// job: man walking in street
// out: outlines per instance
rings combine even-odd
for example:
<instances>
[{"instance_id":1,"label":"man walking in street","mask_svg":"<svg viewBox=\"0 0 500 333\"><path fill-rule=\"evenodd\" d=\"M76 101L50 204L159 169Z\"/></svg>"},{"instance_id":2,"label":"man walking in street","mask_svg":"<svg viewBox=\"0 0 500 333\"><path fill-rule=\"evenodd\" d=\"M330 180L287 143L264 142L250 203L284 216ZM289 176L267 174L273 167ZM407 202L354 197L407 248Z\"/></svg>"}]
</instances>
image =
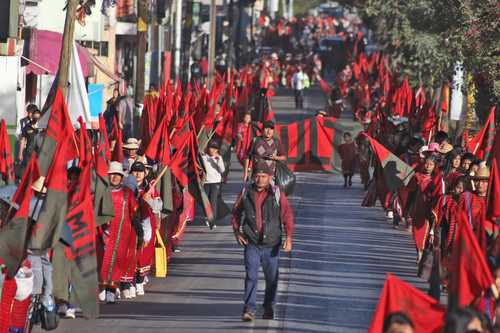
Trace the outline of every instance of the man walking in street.
<instances>
[{"instance_id":1,"label":"man walking in street","mask_svg":"<svg viewBox=\"0 0 500 333\"><path fill-rule=\"evenodd\" d=\"M274 306L277 292L279 271L279 256L282 239L282 223L286 233L283 249L286 253L292 250L292 238L294 226L293 212L284 193L280 192L279 187L270 185L274 171L265 163L260 163L255 167L253 182L245 186L235 203L233 210L232 224L237 242L245 248L244 257L246 273L245 284L244 307L242 317L242 321L251 321L255 319L258 284L258 274L260 266L262 266L266 282L263 319L274 319Z\"/></svg>"},{"instance_id":2,"label":"man walking in street","mask_svg":"<svg viewBox=\"0 0 500 333\"><path fill-rule=\"evenodd\" d=\"M302 109L303 107L303 91L305 87L305 74L303 71L301 66L299 66L298 71L293 75L292 80L292 86L294 90L295 98L295 108L298 109Z\"/></svg>"},{"instance_id":3,"label":"man walking in street","mask_svg":"<svg viewBox=\"0 0 500 333\"><path fill-rule=\"evenodd\" d=\"M263 131L261 136L254 139L248 153L247 159L245 161L243 176L244 176L244 181L247 181L251 169L254 169L255 165L260 164L266 164L272 170L272 174L274 177L274 172L276 168L276 162L279 161L283 162L286 161L286 153L278 138L274 138L274 131L275 125L273 121L266 121L263 125Z\"/></svg>"}]
</instances>

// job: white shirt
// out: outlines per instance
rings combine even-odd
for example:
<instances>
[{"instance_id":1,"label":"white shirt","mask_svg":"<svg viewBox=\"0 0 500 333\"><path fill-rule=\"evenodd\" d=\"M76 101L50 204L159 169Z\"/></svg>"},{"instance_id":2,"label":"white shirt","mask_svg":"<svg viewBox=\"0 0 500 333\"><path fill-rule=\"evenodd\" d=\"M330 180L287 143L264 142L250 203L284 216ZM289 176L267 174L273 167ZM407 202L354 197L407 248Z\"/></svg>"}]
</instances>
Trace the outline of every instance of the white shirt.
<instances>
[{"instance_id":1,"label":"white shirt","mask_svg":"<svg viewBox=\"0 0 500 333\"><path fill-rule=\"evenodd\" d=\"M292 80L292 85L295 90L303 90L304 88L304 73L301 71L294 73Z\"/></svg>"},{"instance_id":2,"label":"white shirt","mask_svg":"<svg viewBox=\"0 0 500 333\"><path fill-rule=\"evenodd\" d=\"M220 156L214 157L204 154L203 153L202 158L206 173L205 182L207 184L218 183L222 183L222 175L225 170L224 160Z\"/></svg>"}]
</instances>

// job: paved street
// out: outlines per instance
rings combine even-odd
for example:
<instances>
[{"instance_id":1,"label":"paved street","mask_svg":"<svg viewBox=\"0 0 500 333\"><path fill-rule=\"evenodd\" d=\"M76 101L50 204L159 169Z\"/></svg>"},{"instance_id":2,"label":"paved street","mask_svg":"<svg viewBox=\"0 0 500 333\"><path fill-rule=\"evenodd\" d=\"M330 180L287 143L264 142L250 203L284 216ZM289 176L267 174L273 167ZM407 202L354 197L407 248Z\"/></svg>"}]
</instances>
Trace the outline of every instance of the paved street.
<instances>
[{"instance_id":1,"label":"paved street","mask_svg":"<svg viewBox=\"0 0 500 333\"><path fill-rule=\"evenodd\" d=\"M214 231L195 223L189 226L180 253L170 262L168 279L154 279L147 287L147 295L131 301L123 301L115 305L103 305L101 319L94 321L78 320L63 320L58 331L75 333L164 332L366 332L387 271L391 272L420 287L425 286L416 276L414 248L410 236L406 231L392 229L380 208L362 208L360 204L364 193L357 175L354 179L354 186L347 190L342 187L343 179L336 174L323 174L299 173L296 191L291 198L296 218L296 232L292 255L282 254L277 317L275 321L258 320L250 324L240 322L244 272L242 250L235 242L228 218ZM293 99L288 91L287 96L279 95L275 97L278 121L286 121L306 116L306 111L294 116ZM232 204L241 186L241 167L233 162L230 182L224 189L224 198ZM320 91L309 92L306 102L310 115L324 103Z\"/></svg>"}]
</instances>

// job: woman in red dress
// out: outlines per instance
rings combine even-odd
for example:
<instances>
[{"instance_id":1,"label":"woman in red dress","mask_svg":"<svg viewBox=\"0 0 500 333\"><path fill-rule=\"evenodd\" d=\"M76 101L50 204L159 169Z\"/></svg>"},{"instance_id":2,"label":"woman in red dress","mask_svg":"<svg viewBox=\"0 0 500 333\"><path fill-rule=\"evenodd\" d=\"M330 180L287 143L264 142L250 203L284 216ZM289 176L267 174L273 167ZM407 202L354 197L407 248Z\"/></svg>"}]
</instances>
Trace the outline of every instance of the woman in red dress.
<instances>
[{"instance_id":1,"label":"woman in red dress","mask_svg":"<svg viewBox=\"0 0 500 333\"><path fill-rule=\"evenodd\" d=\"M435 155L428 155L422 168L422 171L417 172L409 185L409 191L415 191L416 195L409 212L412 222L412 229L417 251L418 261L421 259L427 240L430 229L430 222L431 212L438 198L439 192L441 188L441 176L437 167L437 163Z\"/></svg>"},{"instance_id":2,"label":"woman in red dress","mask_svg":"<svg viewBox=\"0 0 500 333\"><path fill-rule=\"evenodd\" d=\"M98 261L100 265L100 281L103 291L100 295L100 299L110 303L115 303L115 294L118 283L125 282L131 261L135 255L136 249L134 245L131 249L131 243L135 244L136 236L133 226L133 218L137 207L137 203L133 191L121 185L124 175L122 163L116 162L111 162L108 173L111 187L112 200L115 214L114 218L110 222L99 227L97 243L98 245Z\"/></svg>"},{"instance_id":3,"label":"woman in red dress","mask_svg":"<svg viewBox=\"0 0 500 333\"><path fill-rule=\"evenodd\" d=\"M150 185L146 179L146 166L141 162L137 161L132 165L131 172L136 180L137 185L136 196L139 205L139 209L142 227L144 231L144 244L139 249L137 255L137 270L135 278L136 295L144 295L144 283L145 277L149 274L154 257L156 237L156 231L159 227L160 222L159 218L162 207L162 201L158 193L154 187L150 189Z\"/></svg>"}]
</instances>

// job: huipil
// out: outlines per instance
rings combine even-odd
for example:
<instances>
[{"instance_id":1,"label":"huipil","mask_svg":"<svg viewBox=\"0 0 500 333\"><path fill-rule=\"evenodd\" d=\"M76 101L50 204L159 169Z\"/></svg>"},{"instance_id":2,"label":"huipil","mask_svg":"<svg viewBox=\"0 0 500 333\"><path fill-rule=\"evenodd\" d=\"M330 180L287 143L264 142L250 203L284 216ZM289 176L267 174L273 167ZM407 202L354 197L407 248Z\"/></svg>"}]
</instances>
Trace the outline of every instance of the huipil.
<instances>
[{"instance_id":1,"label":"huipil","mask_svg":"<svg viewBox=\"0 0 500 333\"><path fill-rule=\"evenodd\" d=\"M133 191L123 186L120 186L111 190L112 200L115 213L114 217L109 223L104 225L99 228L98 245L102 252L100 256L101 261L100 270L100 277L101 283L108 285L114 285L119 282L129 282L133 280L133 276L128 278L126 275L133 261L135 271L135 261L134 259L136 252L136 235L132 225L133 217L137 207L137 203Z\"/></svg>"}]
</instances>

